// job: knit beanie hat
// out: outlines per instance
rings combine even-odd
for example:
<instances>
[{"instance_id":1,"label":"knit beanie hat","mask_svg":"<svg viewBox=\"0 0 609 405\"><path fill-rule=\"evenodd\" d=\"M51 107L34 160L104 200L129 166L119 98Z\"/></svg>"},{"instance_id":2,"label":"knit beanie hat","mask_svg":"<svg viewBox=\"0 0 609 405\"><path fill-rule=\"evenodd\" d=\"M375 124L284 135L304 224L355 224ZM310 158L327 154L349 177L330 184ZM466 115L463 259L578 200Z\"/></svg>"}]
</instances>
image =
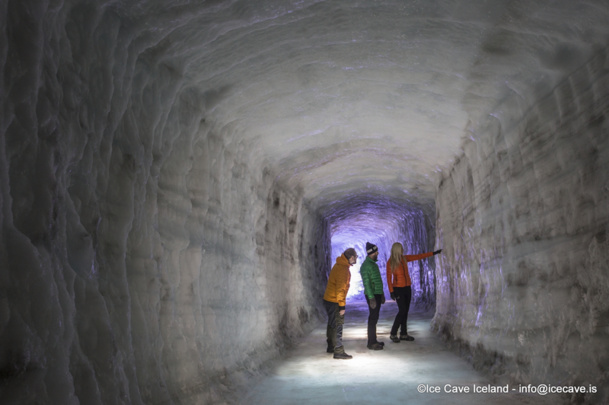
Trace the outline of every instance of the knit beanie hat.
<instances>
[{"instance_id":1,"label":"knit beanie hat","mask_svg":"<svg viewBox=\"0 0 609 405\"><path fill-rule=\"evenodd\" d=\"M349 248L345 250L343 254L344 254L347 259L349 259L352 257L357 257L357 254L354 248Z\"/></svg>"},{"instance_id":2,"label":"knit beanie hat","mask_svg":"<svg viewBox=\"0 0 609 405\"><path fill-rule=\"evenodd\" d=\"M378 250L377 246L368 242L366 244L366 249L367 255L369 255L373 253L378 251Z\"/></svg>"}]
</instances>

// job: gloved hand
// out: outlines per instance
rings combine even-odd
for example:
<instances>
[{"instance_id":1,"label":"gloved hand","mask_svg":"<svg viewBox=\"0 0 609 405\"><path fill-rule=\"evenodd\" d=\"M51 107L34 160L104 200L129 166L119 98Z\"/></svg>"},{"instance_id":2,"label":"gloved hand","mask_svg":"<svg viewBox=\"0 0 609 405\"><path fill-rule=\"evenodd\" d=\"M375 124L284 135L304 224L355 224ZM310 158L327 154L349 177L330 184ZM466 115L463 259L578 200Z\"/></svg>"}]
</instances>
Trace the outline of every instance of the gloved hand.
<instances>
[{"instance_id":1,"label":"gloved hand","mask_svg":"<svg viewBox=\"0 0 609 405\"><path fill-rule=\"evenodd\" d=\"M375 309L376 307L376 300L375 298L369 299L371 298L367 298L368 300L369 305L371 309Z\"/></svg>"},{"instance_id":2,"label":"gloved hand","mask_svg":"<svg viewBox=\"0 0 609 405\"><path fill-rule=\"evenodd\" d=\"M385 297L383 293L381 300L381 304L385 304Z\"/></svg>"},{"instance_id":3,"label":"gloved hand","mask_svg":"<svg viewBox=\"0 0 609 405\"><path fill-rule=\"evenodd\" d=\"M433 255L437 255L437 254L441 253L442 249L440 249L438 250L433 252Z\"/></svg>"},{"instance_id":4,"label":"gloved hand","mask_svg":"<svg viewBox=\"0 0 609 405\"><path fill-rule=\"evenodd\" d=\"M390 298L395 301L396 301L396 297L394 292L390 292Z\"/></svg>"}]
</instances>

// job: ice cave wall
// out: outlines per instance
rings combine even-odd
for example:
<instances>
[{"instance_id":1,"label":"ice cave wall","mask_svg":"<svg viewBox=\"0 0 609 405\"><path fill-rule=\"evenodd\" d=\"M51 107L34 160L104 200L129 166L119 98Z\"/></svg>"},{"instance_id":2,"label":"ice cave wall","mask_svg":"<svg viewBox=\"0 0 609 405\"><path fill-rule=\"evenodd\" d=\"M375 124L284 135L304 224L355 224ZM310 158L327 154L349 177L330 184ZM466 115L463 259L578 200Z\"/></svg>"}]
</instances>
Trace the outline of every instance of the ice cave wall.
<instances>
[{"instance_id":1,"label":"ice cave wall","mask_svg":"<svg viewBox=\"0 0 609 405\"><path fill-rule=\"evenodd\" d=\"M1 217L0 272L0 398L11 403L102 404L204 403L231 399L232 388L317 320L329 257L329 232L325 220L309 210L298 193L281 186L251 145L241 141L230 124L217 123L207 114L219 94L203 94L188 86L177 59L164 61L162 55L146 53L172 21L137 33L137 23L127 28L111 10L105 12L91 5L67 7L51 2L3 2L1 39L3 79L0 156Z\"/></svg>"},{"instance_id":2,"label":"ice cave wall","mask_svg":"<svg viewBox=\"0 0 609 405\"><path fill-rule=\"evenodd\" d=\"M437 223L437 245L444 249L438 262L437 277L437 309L433 326L447 336L458 341L477 367L489 369L497 376L524 383L594 384L600 388L608 386L609 350L606 344L609 337L609 285L607 278L609 263L609 238L607 226L609 215L609 101L606 90L609 85L609 59L604 49L524 112L518 105L524 100L508 100L484 126L472 129L472 138L466 145L464 154L440 183L436 201ZM605 391L594 398L600 403L607 400L609 392Z\"/></svg>"}]
</instances>

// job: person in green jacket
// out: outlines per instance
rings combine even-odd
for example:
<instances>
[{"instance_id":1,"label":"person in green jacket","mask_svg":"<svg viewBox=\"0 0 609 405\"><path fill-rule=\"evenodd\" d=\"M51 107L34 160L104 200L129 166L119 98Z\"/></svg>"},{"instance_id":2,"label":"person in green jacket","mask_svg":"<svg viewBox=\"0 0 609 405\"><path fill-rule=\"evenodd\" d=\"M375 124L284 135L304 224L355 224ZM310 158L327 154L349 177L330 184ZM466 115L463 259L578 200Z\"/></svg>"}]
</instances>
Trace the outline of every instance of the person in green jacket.
<instances>
[{"instance_id":1,"label":"person in green jacket","mask_svg":"<svg viewBox=\"0 0 609 405\"><path fill-rule=\"evenodd\" d=\"M384 346L384 342L378 342L376 334L376 327L379 317L381 305L385 303L385 298L383 290L383 285L379 269L377 263L379 253L376 245L366 242L366 250L367 256L360 269L361 276L364 287L364 292L369 308L369 313L367 333L368 338L367 345L368 349L373 350L382 350Z\"/></svg>"}]
</instances>

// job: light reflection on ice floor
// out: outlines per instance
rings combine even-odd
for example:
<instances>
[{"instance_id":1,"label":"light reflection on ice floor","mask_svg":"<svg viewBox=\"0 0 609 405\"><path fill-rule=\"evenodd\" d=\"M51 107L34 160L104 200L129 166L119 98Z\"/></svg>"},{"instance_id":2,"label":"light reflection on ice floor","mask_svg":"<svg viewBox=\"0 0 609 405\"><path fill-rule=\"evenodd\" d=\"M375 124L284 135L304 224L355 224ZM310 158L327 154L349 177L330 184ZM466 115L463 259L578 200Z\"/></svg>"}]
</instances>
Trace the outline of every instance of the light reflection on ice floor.
<instances>
[{"instance_id":1,"label":"light reflection on ice floor","mask_svg":"<svg viewBox=\"0 0 609 405\"><path fill-rule=\"evenodd\" d=\"M321 325L311 333L303 338L275 367L268 376L259 380L248 394L243 397L241 404L370 404L382 403L435 404L439 403L460 404L560 404L560 398L551 395L543 396L513 392L506 394L445 393L442 388L447 384L454 386L487 386L491 381L474 370L469 363L444 347L443 342L428 329L432 314L411 314L409 321L409 333L417 339L413 342L392 343L389 339L389 331L398 306L392 301L388 301L382 308L377 332L380 340L385 342L385 351L371 351L366 348L366 337L367 307L363 303L355 305L348 303L344 339L346 351L354 357L350 360L335 360L325 352L325 325ZM420 383L441 387L442 393L419 393L417 389Z\"/></svg>"}]
</instances>

